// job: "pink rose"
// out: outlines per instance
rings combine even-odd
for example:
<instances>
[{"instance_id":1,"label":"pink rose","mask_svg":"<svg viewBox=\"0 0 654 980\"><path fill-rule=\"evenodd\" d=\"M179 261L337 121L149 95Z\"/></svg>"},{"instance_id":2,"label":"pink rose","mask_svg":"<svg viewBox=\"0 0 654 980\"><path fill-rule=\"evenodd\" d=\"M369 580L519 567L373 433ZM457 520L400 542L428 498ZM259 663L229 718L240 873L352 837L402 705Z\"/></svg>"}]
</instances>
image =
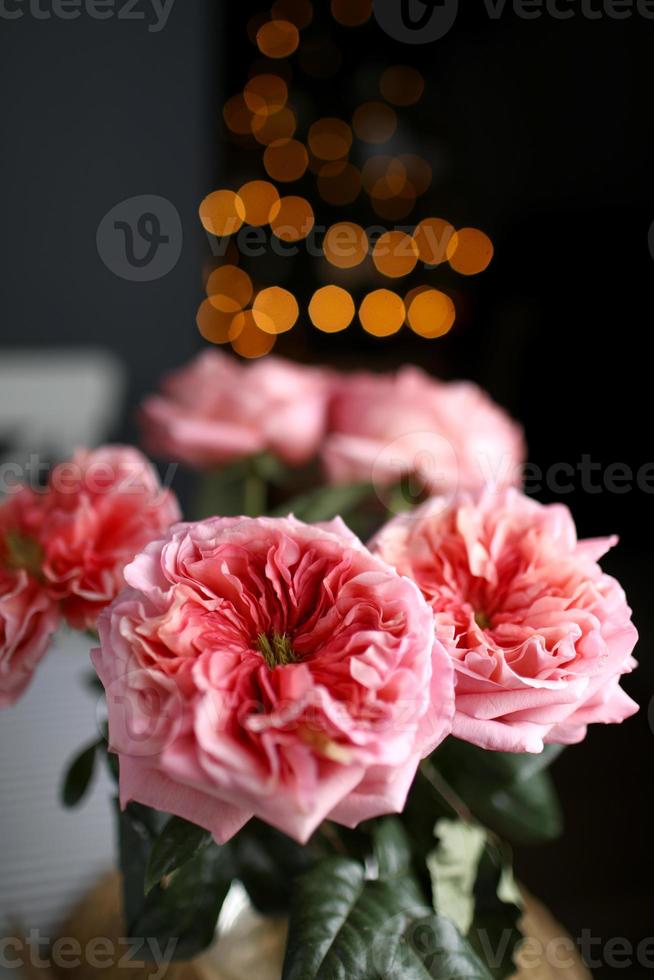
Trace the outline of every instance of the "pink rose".
<instances>
[{"instance_id":1,"label":"pink rose","mask_svg":"<svg viewBox=\"0 0 654 980\"><path fill-rule=\"evenodd\" d=\"M29 536L30 531L27 516L37 501L37 496L24 488L0 504L0 708L4 708L14 703L22 694L30 682L34 670L45 654L52 636L58 627L60 618L57 604L50 598L40 578L41 551L37 542Z\"/></svg>"},{"instance_id":2,"label":"pink rose","mask_svg":"<svg viewBox=\"0 0 654 980\"><path fill-rule=\"evenodd\" d=\"M292 465L302 464L316 454L324 435L330 383L328 374L323 370L303 367L275 357L267 357L249 366L219 351L206 350L185 367L165 379L162 394L149 397L144 403L141 414L146 442L153 453L182 461L196 467L220 465L264 451L269 451Z\"/></svg>"},{"instance_id":3,"label":"pink rose","mask_svg":"<svg viewBox=\"0 0 654 980\"><path fill-rule=\"evenodd\" d=\"M393 375L354 374L343 378L333 395L328 436L323 455L330 482L370 481L380 487L396 482L405 474L417 474L421 485L433 493L454 493L457 489L473 490L487 486L506 486L520 483L525 450L521 428L477 386L468 382L447 383L436 380L415 367L404 367Z\"/></svg>"},{"instance_id":4,"label":"pink rose","mask_svg":"<svg viewBox=\"0 0 654 980\"><path fill-rule=\"evenodd\" d=\"M453 734L488 749L540 752L544 743L573 743L585 738L587 724L620 722L637 710L637 706L619 687L620 676L636 666L631 654L638 638L623 591L616 580L603 573L596 561L617 541L616 537L578 541L570 511L563 505L542 505L513 490L484 493L476 503L468 496L447 507L438 498L390 522L379 534L371 547L401 573L413 577L434 610L437 634L450 651L456 673L456 712Z\"/></svg>"},{"instance_id":5,"label":"pink rose","mask_svg":"<svg viewBox=\"0 0 654 980\"><path fill-rule=\"evenodd\" d=\"M419 762L449 733L453 711L453 672L446 652L434 638L433 614L415 586L369 552L339 520L313 527L291 518L218 518L175 526L165 540L149 545L124 572L129 586L99 620L101 648L93 652L93 662L107 692L110 746L120 756L120 794L123 807L131 799L192 820L224 842L255 814L303 843L325 817L350 826L379 814L401 811Z\"/></svg>"},{"instance_id":6,"label":"pink rose","mask_svg":"<svg viewBox=\"0 0 654 980\"><path fill-rule=\"evenodd\" d=\"M99 613L124 586L123 571L126 564L151 540L158 537L180 518L179 506L173 493L161 487L155 470L141 453L129 447L109 446L94 451L80 450L68 461L53 468L42 504L42 525L38 533L43 552L43 576L51 594L60 600L62 611L69 624L78 629L93 628Z\"/></svg>"}]
</instances>

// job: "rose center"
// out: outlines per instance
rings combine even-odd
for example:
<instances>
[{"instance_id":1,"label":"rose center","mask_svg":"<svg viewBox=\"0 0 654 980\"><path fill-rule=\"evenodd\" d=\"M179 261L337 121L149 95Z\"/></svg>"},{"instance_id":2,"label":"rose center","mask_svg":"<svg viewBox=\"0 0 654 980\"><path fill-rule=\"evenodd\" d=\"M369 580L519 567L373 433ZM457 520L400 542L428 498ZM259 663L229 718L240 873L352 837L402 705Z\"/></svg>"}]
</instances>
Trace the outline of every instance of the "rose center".
<instances>
[{"instance_id":1,"label":"rose center","mask_svg":"<svg viewBox=\"0 0 654 980\"><path fill-rule=\"evenodd\" d=\"M36 577L40 577L43 560L43 550L38 542L31 538L20 534L16 531L7 531L4 538L5 552L5 566L13 571L24 570Z\"/></svg>"},{"instance_id":2,"label":"rose center","mask_svg":"<svg viewBox=\"0 0 654 980\"><path fill-rule=\"evenodd\" d=\"M290 638L286 633L281 634L274 631L271 637L263 633L259 634L257 640L258 647L268 668L272 670L276 667L286 665L297 662L298 658L293 649Z\"/></svg>"},{"instance_id":3,"label":"rose center","mask_svg":"<svg viewBox=\"0 0 654 980\"><path fill-rule=\"evenodd\" d=\"M476 624L483 630L489 629L491 626L491 621L488 615L482 610L478 610L475 614L474 617Z\"/></svg>"}]
</instances>

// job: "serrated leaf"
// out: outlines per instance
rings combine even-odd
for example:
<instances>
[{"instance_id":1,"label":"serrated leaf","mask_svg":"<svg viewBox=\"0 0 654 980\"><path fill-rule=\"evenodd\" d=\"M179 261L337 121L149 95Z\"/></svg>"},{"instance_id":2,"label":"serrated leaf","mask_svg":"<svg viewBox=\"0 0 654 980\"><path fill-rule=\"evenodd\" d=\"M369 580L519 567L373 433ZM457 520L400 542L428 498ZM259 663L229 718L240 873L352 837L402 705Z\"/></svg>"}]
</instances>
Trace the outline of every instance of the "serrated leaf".
<instances>
[{"instance_id":1,"label":"serrated leaf","mask_svg":"<svg viewBox=\"0 0 654 980\"><path fill-rule=\"evenodd\" d=\"M64 805L70 807L77 805L84 797L90 785L94 772L96 755L99 745L97 741L82 750L73 760L65 775L61 791L61 798Z\"/></svg>"},{"instance_id":2,"label":"serrated leaf","mask_svg":"<svg viewBox=\"0 0 654 980\"><path fill-rule=\"evenodd\" d=\"M166 824L152 846L146 870L144 888L146 894L168 874L174 871L190 860L199 849L211 841L212 835L205 829L174 815Z\"/></svg>"},{"instance_id":3,"label":"serrated leaf","mask_svg":"<svg viewBox=\"0 0 654 980\"><path fill-rule=\"evenodd\" d=\"M320 488L289 501L274 511L273 516L285 516L291 513L297 518L308 523L330 520L337 516L342 516L351 512L373 494L373 488L371 484L365 483L355 483Z\"/></svg>"},{"instance_id":4,"label":"serrated leaf","mask_svg":"<svg viewBox=\"0 0 654 980\"><path fill-rule=\"evenodd\" d=\"M293 902L283 980L424 980L431 977L464 977L470 980L490 980L490 974L452 924L436 916L427 908L417 882L408 874L369 881L362 863L344 858L329 858L298 879ZM400 869L405 856L398 860L399 851L391 858L387 837L376 853L383 867ZM387 836L395 831L390 825Z\"/></svg>"}]
</instances>

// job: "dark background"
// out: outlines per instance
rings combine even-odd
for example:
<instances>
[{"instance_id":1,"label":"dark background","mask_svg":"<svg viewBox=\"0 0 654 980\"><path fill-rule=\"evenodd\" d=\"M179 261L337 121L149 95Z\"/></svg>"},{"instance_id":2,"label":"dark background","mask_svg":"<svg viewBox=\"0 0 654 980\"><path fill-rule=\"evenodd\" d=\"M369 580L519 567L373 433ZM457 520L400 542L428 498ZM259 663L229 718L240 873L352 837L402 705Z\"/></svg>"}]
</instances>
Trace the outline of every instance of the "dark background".
<instances>
[{"instance_id":1,"label":"dark background","mask_svg":"<svg viewBox=\"0 0 654 980\"><path fill-rule=\"evenodd\" d=\"M453 291L460 317L450 335L430 343L403 332L387 340L370 339L355 325L339 336L320 335L304 322L279 340L277 352L303 360L387 368L409 360L445 377L472 377L525 424L532 460L544 468L562 460L576 466L585 453L602 466L595 483L613 462L637 468L654 460L650 429L653 260L647 238L654 215L651 93L654 22L641 19L522 20L508 10L495 22L486 17L481 0L470 0L449 35L431 45L403 45L388 38L374 21L359 29L329 28L344 61L337 76L318 84L293 65L300 120L316 113L347 116L367 95L374 74L391 63L415 64L428 81L421 106L402 111L404 148L424 153L434 165L434 184L415 216L434 214L487 230L495 243L495 260L482 276L465 280L434 271L433 283ZM244 26L261 5L177 0L165 29L153 34L142 21L38 20L27 12L20 20L0 20L0 99L3 123L0 312L1 347L109 347L129 370L129 397L118 438L134 439L133 408L164 370L177 365L202 346L193 321L212 253L197 220L197 204L207 192L260 174L259 156L227 144L220 119L222 100L243 86L254 52ZM594 727L583 745L566 751L553 768L565 807L566 835L556 845L521 849L517 856L520 877L549 904L576 937L586 928L603 941L622 936L634 943L652 935L650 816L653 741L647 711L652 690L650 568L653 496L641 489L588 493L576 476L573 492L540 491L540 500L561 499L573 509L582 536L619 532L622 544L604 563L625 585L641 635L639 669L624 685L643 707L639 715L620 727ZM94 234L103 215L119 201L146 192L171 199L182 217L185 244L174 272L151 283L132 283L113 275L98 257ZM278 276L296 276L308 290L316 269L302 260ZM316 0L317 20L312 36L320 38L330 23L326 0ZM259 276L275 282L279 270L263 263ZM623 975L649 974L631 965ZM364 224L373 217L352 209Z\"/></svg>"}]
</instances>

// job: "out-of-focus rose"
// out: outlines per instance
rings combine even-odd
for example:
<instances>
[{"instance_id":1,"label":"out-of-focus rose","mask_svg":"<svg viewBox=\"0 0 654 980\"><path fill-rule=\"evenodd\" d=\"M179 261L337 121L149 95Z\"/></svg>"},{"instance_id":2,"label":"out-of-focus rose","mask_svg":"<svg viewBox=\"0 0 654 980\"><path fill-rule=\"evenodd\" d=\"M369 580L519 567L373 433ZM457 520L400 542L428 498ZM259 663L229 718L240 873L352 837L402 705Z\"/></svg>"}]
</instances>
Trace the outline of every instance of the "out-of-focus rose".
<instances>
[{"instance_id":1,"label":"out-of-focus rose","mask_svg":"<svg viewBox=\"0 0 654 980\"><path fill-rule=\"evenodd\" d=\"M439 500L429 501L413 513L393 519L370 546L403 574L413 577L434 610L437 634L450 651L456 673L456 712L453 734L488 749L539 752L545 743L573 743L584 739L587 724L621 722L638 708L619 686L620 677L636 665L631 655L638 637L623 590L615 579L603 573L596 561L617 541L616 537L577 541L575 525L568 509L562 505L542 505L513 490L484 494L476 502L468 496L446 508Z\"/></svg>"},{"instance_id":2,"label":"out-of-focus rose","mask_svg":"<svg viewBox=\"0 0 654 980\"><path fill-rule=\"evenodd\" d=\"M206 349L185 367L164 379L162 394L148 397L142 407L141 415L146 443L153 453L203 468L223 464L264 451L269 451L292 465L302 464L317 453L325 432L327 406L331 385L330 376L324 370L304 367L275 357L267 357L249 366L218 351Z\"/></svg>"},{"instance_id":3,"label":"out-of-focus rose","mask_svg":"<svg viewBox=\"0 0 654 980\"><path fill-rule=\"evenodd\" d=\"M303 843L326 816L351 827L365 819L402 809L419 761L449 733L454 709L453 668L440 642L434 643L433 615L416 586L369 552L339 520L311 527L292 519L217 518L173 528L166 540L149 545L125 570L129 586L99 620L101 648L93 652L94 664L107 692L110 747L119 754L121 804L135 800L181 816L211 830L219 841L227 840L254 814Z\"/></svg>"},{"instance_id":4,"label":"out-of-focus rose","mask_svg":"<svg viewBox=\"0 0 654 980\"><path fill-rule=\"evenodd\" d=\"M148 542L159 537L180 518L179 506L173 493L161 486L154 468L138 450L121 446L108 446L93 451L80 449L70 460L55 467L52 472L38 512L40 526L38 537L43 553L42 574L51 595L57 598L67 622L77 629L94 628L98 615L124 586L123 568Z\"/></svg>"},{"instance_id":5,"label":"out-of-focus rose","mask_svg":"<svg viewBox=\"0 0 654 980\"><path fill-rule=\"evenodd\" d=\"M42 552L38 543L31 535L32 520L29 515L38 505L38 497L27 489L22 489L0 504L0 708L4 708L14 703L22 694L30 682L34 670L47 651L49 641L59 625L60 616L56 602L50 597L41 579Z\"/></svg>"},{"instance_id":6,"label":"out-of-focus rose","mask_svg":"<svg viewBox=\"0 0 654 980\"><path fill-rule=\"evenodd\" d=\"M477 386L468 382L440 382L414 367L405 367L392 375L355 374L343 378L335 388L330 410L329 433L323 456L330 482L370 481L381 487L396 482L405 474L416 474L421 486L434 494L450 494L458 490L476 490L486 486L504 486L520 484L525 452L522 429Z\"/></svg>"}]
</instances>

